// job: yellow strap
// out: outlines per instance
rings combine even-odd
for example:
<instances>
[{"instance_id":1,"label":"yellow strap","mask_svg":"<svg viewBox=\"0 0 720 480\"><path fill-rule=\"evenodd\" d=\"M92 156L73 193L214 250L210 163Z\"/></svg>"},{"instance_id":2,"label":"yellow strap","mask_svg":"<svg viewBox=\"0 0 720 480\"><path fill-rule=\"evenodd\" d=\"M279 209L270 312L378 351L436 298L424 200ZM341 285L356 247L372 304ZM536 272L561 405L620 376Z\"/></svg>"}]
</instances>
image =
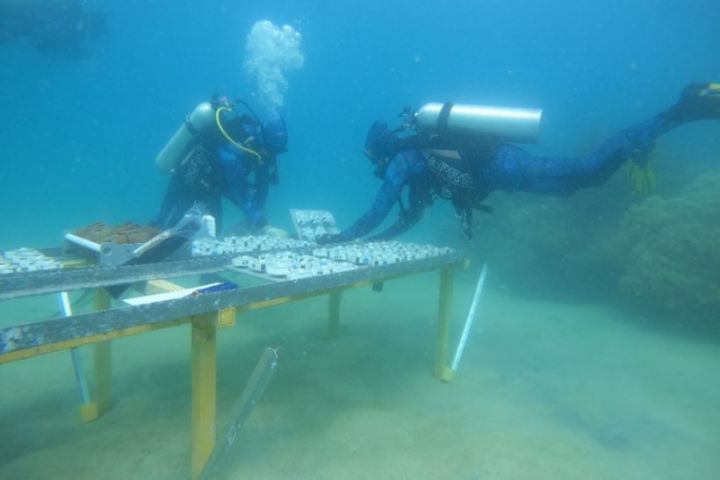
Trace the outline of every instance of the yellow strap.
<instances>
[{"instance_id":1,"label":"yellow strap","mask_svg":"<svg viewBox=\"0 0 720 480\"><path fill-rule=\"evenodd\" d=\"M225 107L221 107L216 110L215 118L217 126L219 130L226 140L239 149L247 153L256 157L259 163L262 163L263 159L261 155L256 151L247 147L236 141L229 135L223 127L221 121L220 116L222 111L229 111L231 110Z\"/></svg>"}]
</instances>

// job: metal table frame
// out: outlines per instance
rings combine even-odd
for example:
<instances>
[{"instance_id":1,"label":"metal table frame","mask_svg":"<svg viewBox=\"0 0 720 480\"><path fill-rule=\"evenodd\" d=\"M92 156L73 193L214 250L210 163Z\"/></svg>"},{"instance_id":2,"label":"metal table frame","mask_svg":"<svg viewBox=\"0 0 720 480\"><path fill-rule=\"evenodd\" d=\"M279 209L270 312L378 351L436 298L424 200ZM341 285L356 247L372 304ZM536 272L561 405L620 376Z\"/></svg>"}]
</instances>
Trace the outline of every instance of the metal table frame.
<instances>
[{"instance_id":1,"label":"metal table frame","mask_svg":"<svg viewBox=\"0 0 720 480\"><path fill-rule=\"evenodd\" d=\"M388 280L436 270L440 271L438 323L434 374L439 378L447 380L448 339L450 323L454 271L468 263L460 252L440 256L291 281L287 280L268 284L194 296L144 305L111 307L111 298L104 287L132 282L143 282L138 286L147 294L182 288L165 279L207 272L221 272L230 269L229 257L192 260L165 265L122 267L110 270L97 267L75 271L4 276L0 284L0 299L82 288L94 288L96 312L7 327L0 329L0 364L82 346L93 345L93 378L92 405L86 405L80 410L84 421L94 420L111 406L111 340L188 323L192 324L191 465L191 478L198 478L216 443L216 337L218 328L235 325L237 313L265 308L325 294L329 295L327 334L332 338L338 332L342 294L347 289L379 284Z\"/></svg>"}]
</instances>

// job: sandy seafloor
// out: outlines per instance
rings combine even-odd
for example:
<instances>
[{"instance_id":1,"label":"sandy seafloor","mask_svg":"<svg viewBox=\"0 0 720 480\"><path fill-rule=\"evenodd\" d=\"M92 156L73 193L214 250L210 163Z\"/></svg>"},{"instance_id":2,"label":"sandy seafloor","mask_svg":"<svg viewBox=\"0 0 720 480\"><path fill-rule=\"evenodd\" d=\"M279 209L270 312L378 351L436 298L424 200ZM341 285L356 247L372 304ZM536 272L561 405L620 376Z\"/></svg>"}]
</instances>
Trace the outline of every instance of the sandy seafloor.
<instances>
[{"instance_id":1,"label":"sandy seafloor","mask_svg":"<svg viewBox=\"0 0 720 480\"><path fill-rule=\"evenodd\" d=\"M228 413L265 346L280 347L280 361L275 375L216 478L291 479L663 479L706 480L720 477L720 346L712 341L650 326L608 306L553 303L519 298L491 285L484 298L479 319L454 382L446 385L433 377L438 274L388 282L380 295L367 289L348 292L343 299L341 334L334 340L324 339L327 298L323 297L243 315L234 328L219 331L218 368L219 431L229 422ZM189 477L190 407L190 329L186 326L113 342L113 407L101 420L86 425L79 422L78 399L68 351L0 366L0 479L181 479ZM453 338L457 338L474 285L474 271L458 275L455 291ZM31 301L14 307L36 317L53 303ZM7 326L9 310L5 306L1 322Z\"/></svg>"}]
</instances>

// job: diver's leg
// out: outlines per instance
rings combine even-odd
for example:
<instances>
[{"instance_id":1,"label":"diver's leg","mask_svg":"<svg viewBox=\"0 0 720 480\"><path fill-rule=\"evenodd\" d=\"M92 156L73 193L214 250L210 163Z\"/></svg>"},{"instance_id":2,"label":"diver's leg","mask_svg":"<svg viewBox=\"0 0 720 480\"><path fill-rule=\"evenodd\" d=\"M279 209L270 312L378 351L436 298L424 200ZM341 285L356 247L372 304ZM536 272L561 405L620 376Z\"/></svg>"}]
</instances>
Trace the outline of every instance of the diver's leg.
<instances>
[{"instance_id":1,"label":"diver's leg","mask_svg":"<svg viewBox=\"0 0 720 480\"><path fill-rule=\"evenodd\" d=\"M194 202L193 193L184 180L183 176L177 175L173 175L168 186L166 193L163 199L159 213L151 223L152 225L162 229L170 228L178 222L189 208L191 208Z\"/></svg>"},{"instance_id":2,"label":"diver's leg","mask_svg":"<svg viewBox=\"0 0 720 480\"><path fill-rule=\"evenodd\" d=\"M610 137L588 156L583 158L566 158L547 156L534 156L515 146L507 145L498 149L490 160L478 165L477 177L482 187L489 189L515 190L554 195L569 195L579 189L602 185L625 162L632 157L642 162L652 149L656 139L668 131L684 123L697 120L720 118L720 84L696 84L686 87L677 103L649 120L623 130Z\"/></svg>"},{"instance_id":3,"label":"diver's leg","mask_svg":"<svg viewBox=\"0 0 720 480\"><path fill-rule=\"evenodd\" d=\"M195 191L195 198L196 202L203 205L209 214L213 216L215 220L215 226L218 233L222 231L222 198L224 179L221 170L216 162L208 155L203 158L203 162L199 168L200 174L198 175L201 180L197 183Z\"/></svg>"},{"instance_id":4,"label":"diver's leg","mask_svg":"<svg viewBox=\"0 0 720 480\"><path fill-rule=\"evenodd\" d=\"M167 192L161 206L160 212L153 223L160 228L169 228L175 225L195 203L203 203L217 219L220 211L220 180L214 160L204 147L196 147L172 176Z\"/></svg>"},{"instance_id":5,"label":"diver's leg","mask_svg":"<svg viewBox=\"0 0 720 480\"><path fill-rule=\"evenodd\" d=\"M579 189L600 185L605 182L618 167L630 157L633 149L624 145L622 139L614 137L586 158L568 158L548 156L535 156L515 146L507 145L500 148L490 160L478 166L479 170L476 174L481 189L488 191L499 189L507 191L518 191L563 196L570 195Z\"/></svg>"}]
</instances>

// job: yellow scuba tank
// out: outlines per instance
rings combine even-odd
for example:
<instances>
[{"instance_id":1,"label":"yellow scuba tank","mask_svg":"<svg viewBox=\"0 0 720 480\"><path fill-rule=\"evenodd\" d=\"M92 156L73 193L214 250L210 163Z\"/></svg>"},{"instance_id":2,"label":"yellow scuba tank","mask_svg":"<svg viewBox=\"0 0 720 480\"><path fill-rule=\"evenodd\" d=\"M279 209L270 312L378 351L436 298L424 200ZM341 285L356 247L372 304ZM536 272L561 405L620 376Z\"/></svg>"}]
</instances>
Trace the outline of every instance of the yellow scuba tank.
<instances>
[{"instance_id":1,"label":"yellow scuba tank","mask_svg":"<svg viewBox=\"0 0 720 480\"><path fill-rule=\"evenodd\" d=\"M429 103L424 105L415 113L414 122L420 132L424 132L433 135L461 135L481 135L494 136L503 140L525 142L534 142L538 139L542 114L542 110L535 109L516 108L447 103Z\"/></svg>"},{"instance_id":2,"label":"yellow scuba tank","mask_svg":"<svg viewBox=\"0 0 720 480\"><path fill-rule=\"evenodd\" d=\"M158 168L164 172L171 173L181 162L187 155L200 137L204 133L215 124L215 109L210 102L203 102L196 107L185 119L181 125L156 157L155 162Z\"/></svg>"}]
</instances>

